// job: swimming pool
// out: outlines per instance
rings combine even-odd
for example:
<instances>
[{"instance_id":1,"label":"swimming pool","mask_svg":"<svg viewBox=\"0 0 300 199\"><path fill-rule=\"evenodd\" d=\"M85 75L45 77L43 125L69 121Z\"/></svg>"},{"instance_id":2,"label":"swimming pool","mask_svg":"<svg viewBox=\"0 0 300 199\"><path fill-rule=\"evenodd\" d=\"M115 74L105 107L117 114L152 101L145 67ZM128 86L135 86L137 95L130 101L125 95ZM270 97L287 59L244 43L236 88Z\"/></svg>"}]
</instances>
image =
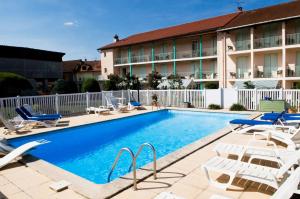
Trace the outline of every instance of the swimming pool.
<instances>
[{"instance_id":1,"label":"swimming pool","mask_svg":"<svg viewBox=\"0 0 300 199\"><path fill-rule=\"evenodd\" d=\"M170 110L159 111L114 120L65 129L13 139L8 142L15 147L27 142L35 140L45 139L51 142L40 146L29 153L52 164L98 184L103 184L107 183L108 174L115 158L119 150L124 147L130 147L135 153L141 144L145 142L153 144L157 152L157 158L162 157L182 147L219 130L226 126L230 120L238 118L244 118L248 115L184 111ZM129 166L131 162L128 154L124 153L119 162L111 178L112 179L125 175L128 171ZM137 161L137 166L140 167L152 161L152 152L147 147L141 153Z\"/></svg>"}]
</instances>

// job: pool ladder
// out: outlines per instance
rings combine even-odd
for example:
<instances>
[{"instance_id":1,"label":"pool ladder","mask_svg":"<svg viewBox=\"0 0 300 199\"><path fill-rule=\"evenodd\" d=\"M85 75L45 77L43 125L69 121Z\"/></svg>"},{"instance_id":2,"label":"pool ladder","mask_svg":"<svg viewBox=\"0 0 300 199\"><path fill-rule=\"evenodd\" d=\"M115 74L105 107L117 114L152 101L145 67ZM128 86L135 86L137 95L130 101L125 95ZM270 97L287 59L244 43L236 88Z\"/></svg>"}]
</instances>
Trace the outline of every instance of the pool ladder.
<instances>
[{"instance_id":1,"label":"pool ladder","mask_svg":"<svg viewBox=\"0 0 300 199\"><path fill-rule=\"evenodd\" d=\"M138 152L137 152L135 156L133 152L130 148L127 147L120 149L118 154L117 155L112 167L109 173L107 181L110 182L110 179L113 172L123 152L128 152L130 155L132 159L131 166L130 164L129 171L133 168L133 189L136 190L137 190L137 186L136 169L136 163L137 157L138 157L145 146L149 147L152 150L153 154L153 173L154 179L157 179L156 160L156 151L153 145L149 143L144 143L140 145Z\"/></svg>"}]
</instances>

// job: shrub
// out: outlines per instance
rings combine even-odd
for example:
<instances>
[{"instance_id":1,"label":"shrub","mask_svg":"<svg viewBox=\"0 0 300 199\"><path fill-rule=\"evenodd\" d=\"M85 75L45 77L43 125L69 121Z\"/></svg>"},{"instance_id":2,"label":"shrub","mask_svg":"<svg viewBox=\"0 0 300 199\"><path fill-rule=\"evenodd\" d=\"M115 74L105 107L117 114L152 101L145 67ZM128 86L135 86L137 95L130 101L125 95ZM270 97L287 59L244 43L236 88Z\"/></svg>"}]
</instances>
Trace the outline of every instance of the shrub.
<instances>
[{"instance_id":1,"label":"shrub","mask_svg":"<svg viewBox=\"0 0 300 199\"><path fill-rule=\"evenodd\" d=\"M30 82L24 77L20 75L14 73L4 72L0 72L0 97L14 97L18 95L22 96L23 95L35 95L36 93L33 88Z\"/></svg>"},{"instance_id":2,"label":"shrub","mask_svg":"<svg viewBox=\"0 0 300 199\"><path fill-rule=\"evenodd\" d=\"M66 81L62 79L58 79L55 83L52 89L51 93L56 94L54 93L63 94L70 93L74 93L78 92L77 86L75 82L71 81Z\"/></svg>"},{"instance_id":3,"label":"shrub","mask_svg":"<svg viewBox=\"0 0 300 199\"><path fill-rule=\"evenodd\" d=\"M254 89L255 88L255 84L254 86L253 83L251 81L247 81L242 84L244 84L244 88L247 89Z\"/></svg>"},{"instance_id":4,"label":"shrub","mask_svg":"<svg viewBox=\"0 0 300 199\"><path fill-rule=\"evenodd\" d=\"M206 84L205 82L205 88L208 89L218 89L219 87L218 83L211 82L207 82Z\"/></svg>"},{"instance_id":5,"label":"shrub","mask_svg":"<svg viewBox=\"0 0 300 199\"><path fill-rule=\"evenodd\" d=\"M208 109L216 110L221 109L221 106L217 104L209 104Z\"/></svg>"},{"instance_id":6,"label":"shrub","mask_svg":"<svg viewBox=\"0 0 300 199\"><path fill-rule=\"evenodd\" d=\"M124 83L124 79L120 77L119 76L114 74L110 74L109 76L108 74L108 80L105 81L103 87L104 87L103 89L107 91L114 90L119 90L121 85L120 85L123 81Z\"/></svg>"},{"instance_id":7,"label":"shrub","mask_svg":"<svg viewBox=\"0 0 300 199\"><path fill-rule=\"evenodd\" d=\"M83 81L81 91L84 92L100 92L100 87L98 81L94 79L90 78L86 79Z\"/></svg>"},{"instance_id":8,"label":"shrub","mask_svg":"<svg viewBox=\"0 0 300 199\"><path fill-rule=\"evenodd\" d=\"M243 105L239 104L234 104L230 107L230 111L246 111L247 110Z\"/></svg>"},{"instance_id":9,"label":"shrub","mask_svg":"<svg viewBox=\"0 0 300 199\"><path fill-rule=\"evenodd\" d=\"M151 89L157 89L157 87L160 83L160 81L162 78L162 76L157 72L153 72L149 74L148 77L148 84Z\"/></svg>"}]
</instances>

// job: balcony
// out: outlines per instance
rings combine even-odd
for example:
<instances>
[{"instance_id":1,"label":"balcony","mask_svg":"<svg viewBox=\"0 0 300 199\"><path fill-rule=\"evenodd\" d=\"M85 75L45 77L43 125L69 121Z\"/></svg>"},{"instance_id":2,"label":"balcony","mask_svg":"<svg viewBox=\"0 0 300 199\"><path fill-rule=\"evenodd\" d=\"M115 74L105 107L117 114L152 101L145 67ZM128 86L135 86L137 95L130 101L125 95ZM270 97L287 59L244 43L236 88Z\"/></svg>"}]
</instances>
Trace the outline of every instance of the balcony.
<instances>
[{"instance_id":1,"label":"balcony","mask_svg":"<svg viewBox=\"0 0 300 199\"><path fill-rule=\"evenodd\" d=\"M271 72L265 71L264 72L264 67L262 66L257 66L257 68L255 76L257 78L276 78L283 77L283 72L282 67L275 68L270 71Z\"/></svg>"},{"instance_id":2,"label":"balcony","mask_svg":"<svg viewBox=\"0 0 300 199\"><path fill-rule=\"evenodd\" d=\"M177 51L176 54L176 59L182 59L195 58L199 58L200 52L199 50L191 50L189 51ZM154 54L154 61L164 61L173 60L174 56L173 52L168 52L164 53L160 53ZM131 58L131 63L151 62L152 60L152 55L137 56L133 55ZM217 48L204 48L202 51L202 57L212 56L216 56L217 54ZM116 65L125 64L129 64L128 58L126 57L122 58L115 58L114 63Z\"/></svg>"},{"instance_id":3,"label":"balcony","mask_svg":"<svg viewBox=\"0 0 300 199\"><path fill-rule=\"evenodd\" d=\"M286 71L286 77L300 77L300 65L290 64L288 64Z\"/></svg>"},{"instance_id":4,"label":"balcony","mask_svg":"<svg viewBox=\"0 0 300 199\"><path fill-rule=\"evenodd\" d=\"M167 53L163 53L155 54L154 57L154 61L160 61L169 60L173 59L173 52L165 52ZM151 62L151 59L150 60Z\"/></svg>"},{"instance_id":5,"label":"balcony","mask_svg":"<svg viewBox=\"0 0 300 199\"><path fill-rule=\"evenodd\" d=\"M286 37L286 45L293 45L300 44L300 33L294 33L292 34L287 34Z\"/></svg>"},{"instance_id":6,"label":"balcony","mask_svg":"<svg viewBox=\"0 0 300 199\"><path fill-rule=\"evenodd\" d=\"M238 41L234 42L234 44L236 51L249 50L251 49L251 41L249 40L241 40L243 41Z\"/></svg>"},{"instance_id":7,"label":"balcony","mask_svg":"<svg viewBox=\"0 0 300 199\"><path fill-rule=\"evenodd\" d=\"M229 75L230 79L247 79L251 78L251 72L250 68L248 69L244 70L246 71L242 71L238 69L237 68L237 73L236 71L234 72L229 72Z\"/></svg>"},{"instance_id":8,"label":"balcony","mask_svg":"<svg viewBox=\"0 0 300 199\"><path fill-rule=\"evenodd\" d=\"M114 63L116 65L123 64L127 64L128 63L128 59L126 58L115 58Z\"/></svg>"},{"instance_id":9,"label":"balcony","mask_svg":"<svg viewBox=\"0 0 300 199\"><path fill-rule=\"evenodd\" d=\"M278 47L282 45L282 37L280 36L272 36L270 37L264 37L256 39L254 39L254 48L257 49L263 48Z\"/></svg>"}]
</instances>

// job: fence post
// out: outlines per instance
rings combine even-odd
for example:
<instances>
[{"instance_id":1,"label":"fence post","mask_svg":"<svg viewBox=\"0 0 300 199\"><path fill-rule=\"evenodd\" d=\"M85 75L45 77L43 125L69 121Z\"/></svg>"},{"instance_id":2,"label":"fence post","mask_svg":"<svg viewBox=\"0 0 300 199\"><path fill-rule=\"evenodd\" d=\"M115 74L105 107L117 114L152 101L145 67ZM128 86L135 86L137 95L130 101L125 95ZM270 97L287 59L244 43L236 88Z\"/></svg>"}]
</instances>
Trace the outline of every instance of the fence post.
<instances>
[{"instance_id":1,"label":"fence post","mask_svg":"<svg viewBox=\"0 0 300 199\"><path fill-rule=\"evenodd\" d=\"M206 105L206 100L207 102L206 97L207 97L206 92L206 88L203 89L204 97L203 107L204 106L203 108L207 108Z\"/></svg>"},{"instance_id":2,"label":"fence post","mask_svg":"<svg viewBox=\"0 0 300 199\"><path fill-rule=\"evenodd\" d=\"M281 100L284 100L284 91L282 87L281 90Z\"/></svg>"},{"instance_id":3,"label":"fence post","mask_svg":"<svg viewBox=\"0 0 300 199\"><path fill-rule=\"evenodd\" d=\"M168 94L167 93L168 96L168 106L171 106L171 90L169 88L167 92Z\"/></svg>"},{"instance_id":4,"label":"fence post","mask_svg":"<svg viewBox=\"0 0 300 199\"><path fill-rule=\"evenodd\" d=\"M90 106L89 99L89 92L86 92L86 107L88 108Z\"/></svg>"},{"instance_id":5,"label":"fence post","mask_svg":"<svg viewBox=\"0 0 300 199\"><path fill-rule=\"evenodd\" d=\"M146 104L149 105L150 104L149 99L149 89L147 89L146 96Z\"/></svg>"},{"instance_id":6,"label":"fence post","mask_svg":"<svg viewBox=\"0 0 300 199\"><path fill-rule=\"evenodd\" d=\"M20 106L20 98L19 94L16 98L16 104L19 109Z\"/></svg>"},{"instance_id":7,"label":"fence post","mask_svg":"<svg viewBox=\"0 0 300 199\"><path fill-rule=\"evenodd\" d=\"M254 98L255 110L258 110L258 106L260 105L258 105L257 92L257 88L254 88Z\"/></svg>"},{"instance_id":8,"label":"fence post","mask_svg":"<svg viewBox=\"0 0 300 199\"><path fill-rule=\"evenodd\" d=\"M131 96L130 89L128 89L128 97L129 103L131 100Z\"/></svg>"},{"instance_id":9,"label":"fence post","mask_svg":"<svg viewBox=\"0 0 300 199\"><path fill-rule=\"evenodd\" d=\"M56 113L59 114L59 100L58 102L59 98L59 96L56 92L55 99L55 103Z\"/></svg>"}]
</instances>

